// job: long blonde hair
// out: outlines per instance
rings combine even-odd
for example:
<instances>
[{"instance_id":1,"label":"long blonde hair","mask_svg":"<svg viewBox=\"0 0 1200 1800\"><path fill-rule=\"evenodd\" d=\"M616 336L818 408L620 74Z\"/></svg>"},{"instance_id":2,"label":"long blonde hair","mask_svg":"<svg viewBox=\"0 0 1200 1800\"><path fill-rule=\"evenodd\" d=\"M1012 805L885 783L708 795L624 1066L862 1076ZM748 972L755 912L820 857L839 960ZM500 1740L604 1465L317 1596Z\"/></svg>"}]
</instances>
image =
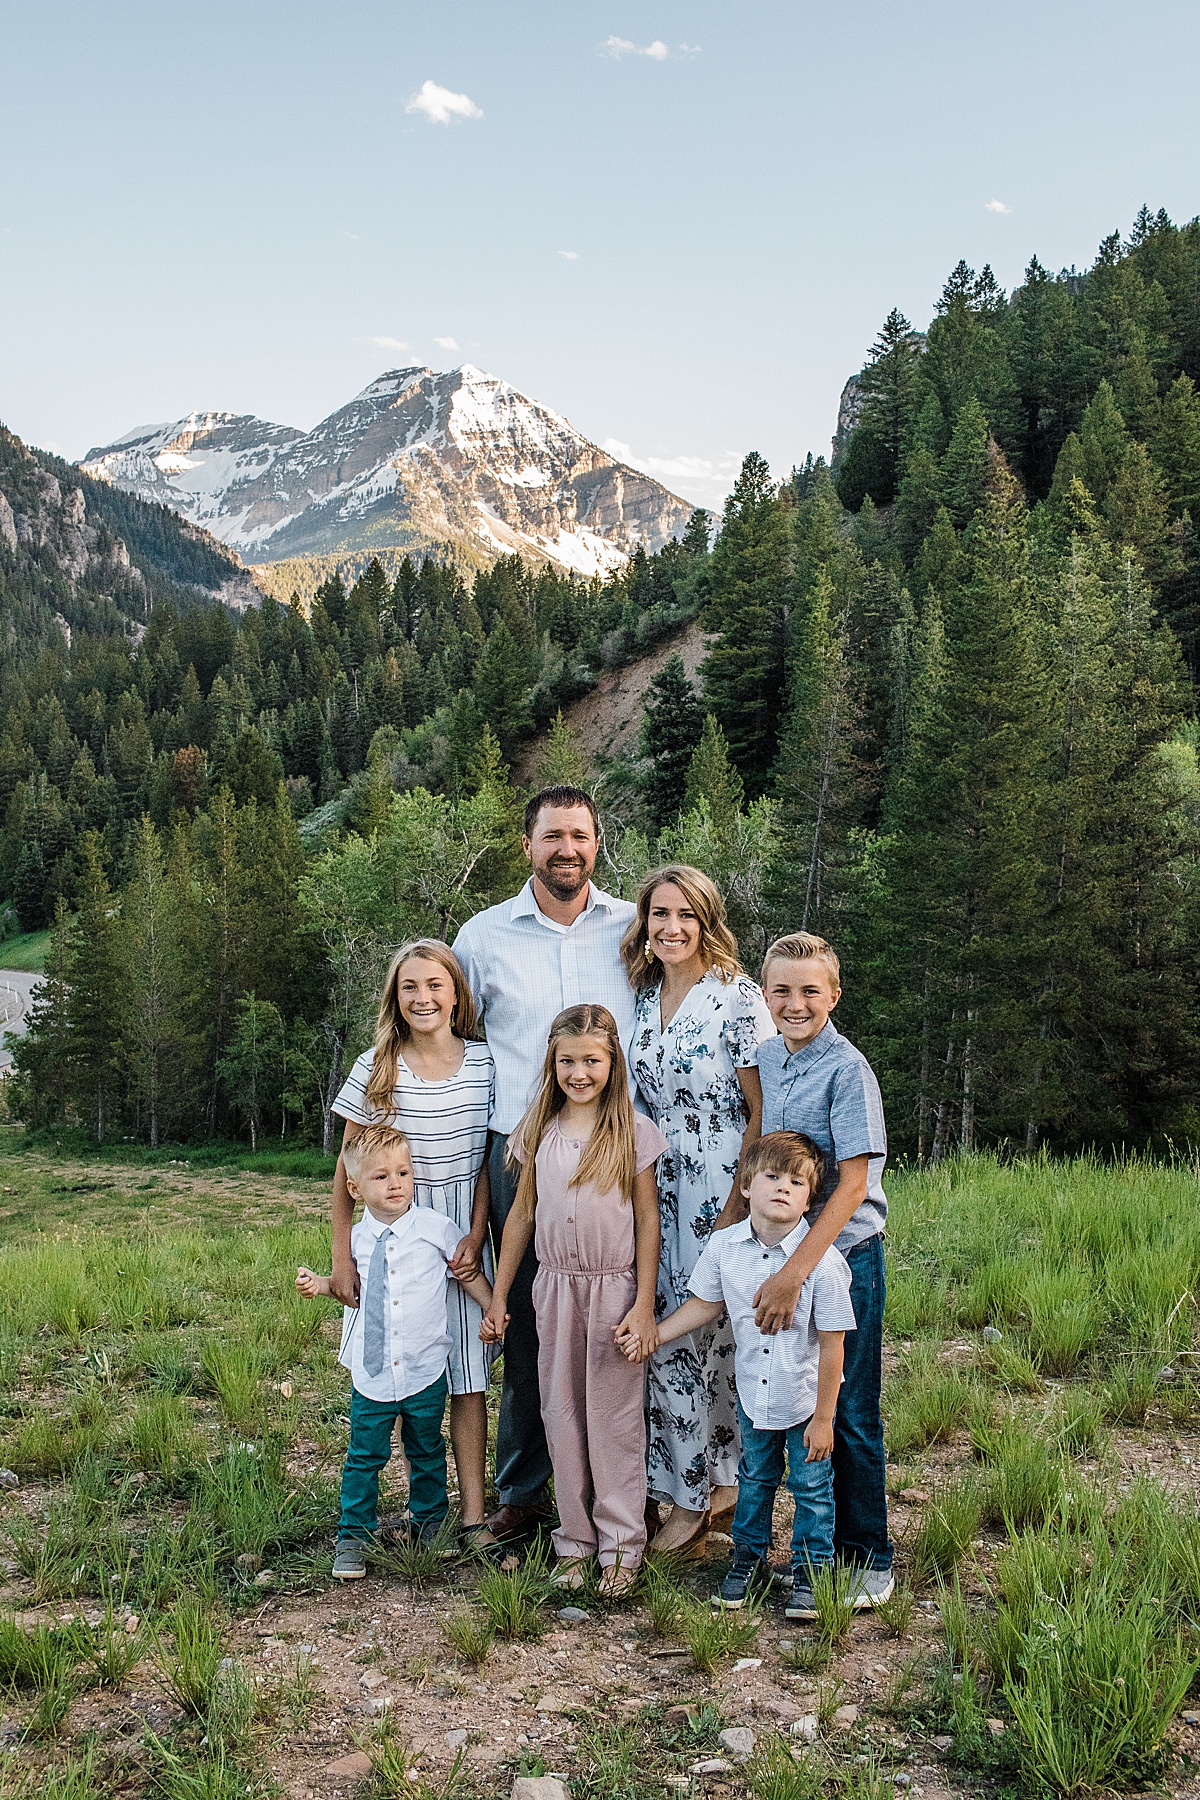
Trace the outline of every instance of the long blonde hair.
<instances>
[{"instance_id":1,"label":"long blonde hair","mask_svg":"<svg viewBox=\"0 0 1200 1800\"><path fill-rule=\"evenodd\" d=\"M437 962L450 976L455 990L455 1002L451 1025L454 1034L463 1039L476 1039L478 1034L475 1006L461 965L451 949L441 940L422 938L403 944L393 958L383 985L374 1039L374 1057L365 1092L367 1104L391 1117L395 1111L394 1097L401 1046L411 1038L411 1029L400 1010L398 991L400 970L407 961L420 958Z\"/></svg>"},{"instance_id":2,"label":"long blonde hair","mask_svg":"<svg viewBox=\"0 0 1200 1800\"><path fill-rule=\"evenodd\" d=\"M512 1135L508 1155L512 1164L521 1163L516 1199L519 1204L537 1207L535 1155L550 1125L564 1107L567 1097L556 1077L556 1049L563 1038L596 1037L603 1041L611 1060L608 1082L599 1097L596 1122L570 1186L579 1187L590 1182L603 1193L616 1188L624 1201L631 1201L636 1171L635 1116L629 1094L627 1071L616 1022L607 1008L595 1003L582 1003L561 1011L550 1027L539 1092ZM513 1155L513 1145L520 1147L521 1157Z\"/></svg>"},{"instance_id":3,"label":"long blonde hair","mask_svg":"<svg viewBox=\"0 0 1200 1800\"><path fill-rule=\"evenodd\" d=\"M725 904L719 889L707 874L690 865L668 864L649 872L638 889L636 916L624 935L619 949L634 991L661 984L663 968L649 947L649 911L656 888L668 882L678 887L699 922L699 954L706 970L716 972L725 983L742 973L736 941L727 923Z\"/></svg>"}]
</instances>

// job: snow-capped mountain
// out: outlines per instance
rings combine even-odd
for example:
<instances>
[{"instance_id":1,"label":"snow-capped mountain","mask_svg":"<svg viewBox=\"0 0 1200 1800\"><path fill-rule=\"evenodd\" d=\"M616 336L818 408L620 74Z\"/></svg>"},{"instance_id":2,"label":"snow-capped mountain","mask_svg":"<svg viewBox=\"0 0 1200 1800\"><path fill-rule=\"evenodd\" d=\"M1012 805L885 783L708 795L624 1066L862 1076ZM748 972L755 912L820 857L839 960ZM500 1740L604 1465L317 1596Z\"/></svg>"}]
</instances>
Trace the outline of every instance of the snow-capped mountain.
<instances>
[{"instance_id":1,"label":"snow-capped mountain","mask_svg":"<svg viewBox=\"0 0 1200 1800\"><path fill-rule=\"evenodd\" d=\"M592 576L618 566L639 542L652 550L683 531L692 508L652 479L620 463L580 435L560 415L528 399L508 384L467 364L445 374L417 366L387 372L308 432L229 412L194 413L182 421L137 429L111 444L91 450L81 464L85 472L145 498L169 505L253 562L394 546L462 545L484 559L514 551Z\"/></svg>"}]
</instances>

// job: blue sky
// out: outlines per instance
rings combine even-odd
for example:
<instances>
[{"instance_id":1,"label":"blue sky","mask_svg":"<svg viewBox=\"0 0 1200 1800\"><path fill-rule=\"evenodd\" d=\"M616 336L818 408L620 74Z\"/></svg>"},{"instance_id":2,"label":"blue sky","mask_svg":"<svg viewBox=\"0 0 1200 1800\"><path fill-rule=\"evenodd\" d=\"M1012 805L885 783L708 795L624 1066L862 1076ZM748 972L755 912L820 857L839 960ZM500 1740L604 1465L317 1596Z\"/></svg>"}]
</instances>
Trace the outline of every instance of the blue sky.
<instances>
[{"instance_id":1,"label":"blue sky","mask_svg":"<svg viewBox=\"0 0 1200 1800\"><path fill-rule=\"evenodd\" d=\"M475 362L563 413L591 438L628 454L691 499L718 501L746 450L759 449L781 476L808 451L827 452L839 393L892 304L923 324L959 256L1014 285L1033 251L1052 267L1089 263L1103 234L1128 227L1142 200L1182 221L1200 212L1200 11L1191 0L983 4L665 0L456 0L440 7L397 0L41 0L6 9L0 76L6 167L0 195L0 418L24 437L74 457L140 423L226 406L306 428L390 366Z\"/></svg>"}]
</instances>

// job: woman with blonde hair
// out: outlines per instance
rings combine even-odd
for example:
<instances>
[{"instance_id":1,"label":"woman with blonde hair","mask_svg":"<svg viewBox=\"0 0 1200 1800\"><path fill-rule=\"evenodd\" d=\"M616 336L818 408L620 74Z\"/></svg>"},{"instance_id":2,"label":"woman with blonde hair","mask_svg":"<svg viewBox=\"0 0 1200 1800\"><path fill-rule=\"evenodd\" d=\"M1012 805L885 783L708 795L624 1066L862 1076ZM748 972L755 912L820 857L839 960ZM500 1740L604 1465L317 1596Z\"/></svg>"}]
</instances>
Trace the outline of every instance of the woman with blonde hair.
<instances>
[{"instance_id":1,"label":"woman with blonde hair","mask_svg":"<svg viewBox=\"0 0 1200 1800\"><path fill-rule=\"evenodd\" d=\"M661 1247L655 1315L662 1317L686 1302L694 1265L734 1186L742 1148L760 1135L762 1096L756 1064L757 1044L775 1030L760 988L743 974L719 889L700 869L672 863L647 874L637 897L637 914L622 943L622 956L637 999L629 1062L644 1103L668 1142L659 1170ZM652 1354L648 1366L649 1490L652 1501L671 1501L673 1512L651 1541L650 1552L683 1557L703 1555L708 1526L732 1517L739 1455L733 1339L727 1320Z\"/></svg>"},{"instance_id":2,"label":"woman with blonde hair","mask_svg":"<svg viewBox=\"0 0 1200 1800\"><path fill-rule=\"evenodd\" d=\"M345 1121L344 1146L369 1125L384 1123L403 1131L409 1141L415 1178L414 1202L448 1216L464 1234L466 1244L450 1273L468 1282L482 1270L490 1279L488 1132L495 1088L492 1052L478 1039L475 1007L460 963L444 941L420 938L402 946L394 956L383 985L374 1043L355 1063L332 1108ZM487 1438L486 1391L495 1350L479 1341L482 1310L455 1279L448 1286L450 1433L457 1471L463 1532L475 1548L488 1548L493 1541L484 1524L484 1485ZM355 1281L349 1241L354 1208L339 1156L333 1199L333 1270L348 1287Z\"/></svg>"}]
</instances>

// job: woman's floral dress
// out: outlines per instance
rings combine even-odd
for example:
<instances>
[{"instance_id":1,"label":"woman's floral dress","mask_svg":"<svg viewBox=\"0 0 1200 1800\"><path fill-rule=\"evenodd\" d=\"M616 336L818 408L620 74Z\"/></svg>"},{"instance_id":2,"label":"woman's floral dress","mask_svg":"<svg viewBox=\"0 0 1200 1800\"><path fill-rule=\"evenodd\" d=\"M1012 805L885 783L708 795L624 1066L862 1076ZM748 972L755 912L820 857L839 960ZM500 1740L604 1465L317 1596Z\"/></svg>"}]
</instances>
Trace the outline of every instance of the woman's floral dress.
<instances>
[{"instance_id":1,"label":"woman's floral dress","mask_svg":"<svg viewBox=\"0 0 1200 1800\"><path fill-rule=\"evenodd\" d=\"M739 1159L747 1116L736 1070L755 1066L758 1044L775 1030L759 987L743 975L726 982L710 971L690 990L664 1032L660 1027L659 988L643 988L637 999L630 1060L643 1102L668 1141L658 1171L662 1239L655 1312L659 1319L689 1298L689 1280L715 1220L728 1198ZM649 1491L693 1511L708 1508L710 1488L734 1484L741 1446L737 1421L733 1338L727 1317L656 1352L649 1361L647 1386Z\"/></svg>"}]
</instances>

